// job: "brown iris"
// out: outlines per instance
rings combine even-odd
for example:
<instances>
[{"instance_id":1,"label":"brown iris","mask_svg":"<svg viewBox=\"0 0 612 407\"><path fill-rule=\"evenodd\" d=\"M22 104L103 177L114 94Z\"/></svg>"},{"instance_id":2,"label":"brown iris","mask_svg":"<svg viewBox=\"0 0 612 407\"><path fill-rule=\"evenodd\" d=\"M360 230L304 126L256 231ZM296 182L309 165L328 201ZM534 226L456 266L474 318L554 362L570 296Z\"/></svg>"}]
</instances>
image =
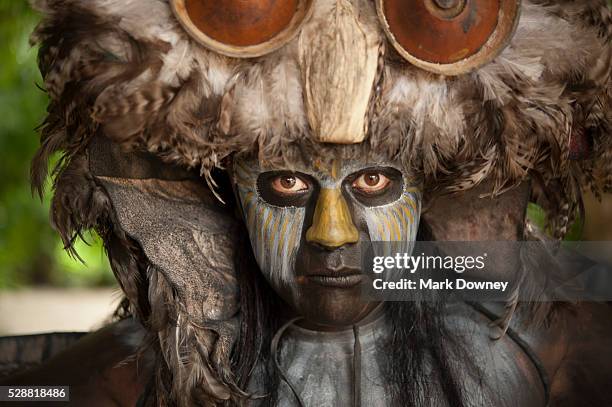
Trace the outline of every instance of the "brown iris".
<instances>
[{"instance_id":1,"label":"brown iris","mask_svg":"<svg viewBox=\"0 0 612 407\"><path fill-rule=\"evenodd\" d=\"M280 177L280 183L282 187L286 189L290 189L294 187L297 182L297 180L293 177L290 176Z\"/></svg>"},{"instance_id":2,"label":"brown iris","mask_svg":"<svg viewBox=\"0 0 612 407\"><path fill-rule=\"evenodd\" d=\"M365 175L365 182L367 185L372 187L377 185L378 184L380 180L380 176L377 174L370 173Z\"/></svg>"}]
</instances>

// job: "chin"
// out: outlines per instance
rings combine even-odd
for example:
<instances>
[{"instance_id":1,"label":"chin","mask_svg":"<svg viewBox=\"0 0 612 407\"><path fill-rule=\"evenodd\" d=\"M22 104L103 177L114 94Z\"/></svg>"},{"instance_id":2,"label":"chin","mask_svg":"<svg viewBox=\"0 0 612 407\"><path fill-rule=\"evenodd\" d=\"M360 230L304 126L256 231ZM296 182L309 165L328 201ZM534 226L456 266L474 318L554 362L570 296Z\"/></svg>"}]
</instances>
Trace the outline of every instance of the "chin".
<instances>
[{"instance_id":1,"label":"chin","mask_svg":"<svg viewBox=\"0 0 612 407\"><path fill-rule=\"evenodd\" d=\"M373 307L371 303L362 300L360 290L356 293L351 290L346 290L334 289L333 292L311 292L310 295L303 297L305 301L299 304L295 307L298 311L308 322L312 324L333 327L349 327L358 323L367 316Z\"/></svg>"}]
</instances>

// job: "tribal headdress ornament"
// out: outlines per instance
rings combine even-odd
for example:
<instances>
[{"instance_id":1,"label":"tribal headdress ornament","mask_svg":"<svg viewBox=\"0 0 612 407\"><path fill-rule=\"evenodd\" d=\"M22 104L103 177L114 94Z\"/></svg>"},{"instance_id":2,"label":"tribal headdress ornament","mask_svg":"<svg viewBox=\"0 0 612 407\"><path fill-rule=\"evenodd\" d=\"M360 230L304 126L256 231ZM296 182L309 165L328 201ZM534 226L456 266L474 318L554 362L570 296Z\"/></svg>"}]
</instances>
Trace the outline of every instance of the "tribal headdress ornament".
<instances>
[{"instance_id":1,"label":"tribal headdress ornament","mask_svg":"<svg viewBox=\"0 0 612 407\"><path fill-rule=\"evenodd\" d=\"M168 0L35 0L34 5L44 15L31 40L40 46L39 64L50 101L39 150L32 165L33 186L41 192L52 153L62 152L54 176L52 219L68 250L82 230L93 228L102 236L114 271L126 295L130 312L139 317L150 333L150 345L158 349L157 375L159 403L191 403L244 397L231 356L241 325L241 294L235 276L234 250L241 217L261 232L261 238L250 236L258 263L273 263L280 276L291 259L267 257L258 244L268 240L279 251L289 243L305 210L271 205L268 211L294 212L296 225L277 223L248 213L262 202L249 199L261 191L246 169L309 165L326 169L309 175L321 180L322 196L334 203L334 216L313 210L318 225L330 225L346 216L345 204L334 189L345 174L334 169L332 159L340 144L345 162L365 151L372 163L394 162L418 175L426 203L435 195L474 190L494 196L510 196L529 179L533 197L547 210L554 235L561 238L581 207L581 189L588 187L604 192L612 188L610 11L603 1L541 0L259 0L244 1ZM392 223L402 214L419 216L420 196L406 184L396 197L405 203L381 212L392 226L386 238L415 232L410 224ZM216 176L236 157L246 157L235 166L236 193L242 203L240 216L218 203L231 197ZM306 238L328 245L357 238L359 232L347 225L338 236L326 236L324 227L303 228ZM452 211L432 228L437 239L453 238L448 229L462 214ZM378 226L369 225L371 237Z\"/></svg>"}]
</instances>

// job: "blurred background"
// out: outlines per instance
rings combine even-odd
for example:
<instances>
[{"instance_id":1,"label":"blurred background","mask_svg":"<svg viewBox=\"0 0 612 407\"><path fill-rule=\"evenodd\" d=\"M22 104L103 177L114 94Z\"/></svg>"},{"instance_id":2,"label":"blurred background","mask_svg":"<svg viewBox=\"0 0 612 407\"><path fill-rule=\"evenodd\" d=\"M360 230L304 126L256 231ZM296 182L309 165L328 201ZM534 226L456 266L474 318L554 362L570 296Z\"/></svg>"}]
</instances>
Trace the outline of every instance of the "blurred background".
<instances>
[{"instance_id":1,"label":"blurred background","mask_svg":"<svg viewBox=\"0 0 612 407\"><path fill-rule=\"evenodd\" d=\"M0 0L0 111L0 208L0 335L56 330L87 330L102 322L113 309L119 296L115 291L115 281L97 236L85 236L88 243L78 242L77 249L85 264L69 257L62 249L62 242L49 225L49 193L41 200L33 195L29 186L29 162L38 146L38 135L35 129L43 120L47 99L46 94L38 88L42 82L36 63L36 50L29 45L28 39L38 19L25 0Z\"/></svg>"},{"instance_id":2,"label":"blurred background","mask_svg":"<svg viewBox=\"0 0 612 407\"><path fill-rule=\"evenodd\" d=\"M49 225L49 193L41 200L32 195L29 184L29 162L38 146L38 136L35 128L43 121L46 105L46 94L38 88L42 83L36 64L36 50L29 45L28 38L39 18L30 9L26 0L0 0L0 105L0 200L0 335L53 331L75 331L87 330L100 326L113 311L119 300L119 293L99 240L94 234L85 236L88 243L80 242L75 246L84 263L71 258L63 251L61 240ZM612 201L609 196L601 203L589 196L586 201L587 214L584 230L574 230L572 238L589 240L612 240ZM531 216L541 220L542 215L537 208L531 207Z\"/></svg>"}]
</instances>

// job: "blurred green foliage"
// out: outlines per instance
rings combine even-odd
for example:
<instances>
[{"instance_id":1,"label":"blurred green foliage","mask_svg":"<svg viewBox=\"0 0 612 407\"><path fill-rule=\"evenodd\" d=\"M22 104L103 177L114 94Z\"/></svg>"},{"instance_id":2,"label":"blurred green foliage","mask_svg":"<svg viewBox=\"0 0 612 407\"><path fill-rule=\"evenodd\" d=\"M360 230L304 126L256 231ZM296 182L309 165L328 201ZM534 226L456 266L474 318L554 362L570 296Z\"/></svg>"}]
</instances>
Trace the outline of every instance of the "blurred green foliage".
<instances>
[{"instance_id":1,"label":"blurred green foliage","mask_svg":"<svg viewBox=\"0 0 612 407\"><path fill-rule=\"evenodd\" d=\"M546 234L550 232L547 227L546 213L543 208L534 203L528 203L527 216L532 223L540 229L546 231ZM579 218L571 225L567 234L564 239L567 242L573 242L582 240L584 236L584 225L583 220Z\"/></svg>"},{"instance_id":2,"label":"blurred green foliage","mask_svg":"<svg viewBox=\"0 0 612 407\"><path fill-rule=\"evenodd\" d=\"M92 235L87 238L91 245L80 242L77 246L78 253L84 260L86 265L70 258L62 249L61 240L49 225L49 192L42 202L31 194L29 183L29 162L37 148L39 137L34 129L43 121L47 100L46 94L35 86L42 83L36 62L36 49L29 45L29 37L39 18L29 7L26 0L0 0L0 100L0 150L2 154L0 167L0 289L8 289L33 284L50 284L64 286L105 285L113 283L114 279L104 255L99 239Z\"/></svg>"}]
</instances>

